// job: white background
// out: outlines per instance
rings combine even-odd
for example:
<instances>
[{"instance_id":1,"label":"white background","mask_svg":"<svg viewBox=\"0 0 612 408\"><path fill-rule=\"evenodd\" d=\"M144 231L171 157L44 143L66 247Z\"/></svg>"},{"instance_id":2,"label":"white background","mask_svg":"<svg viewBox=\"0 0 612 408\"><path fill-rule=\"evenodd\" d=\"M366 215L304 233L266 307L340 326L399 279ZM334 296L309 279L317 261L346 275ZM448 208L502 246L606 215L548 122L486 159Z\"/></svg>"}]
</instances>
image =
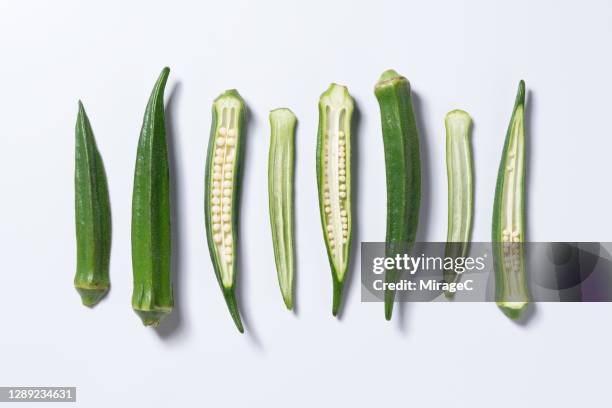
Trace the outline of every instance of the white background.
<instances>
[{"instance_id":1,"label":"white background","mask_svg":"<svg viewBox=\"0 0 612 408\"><path fill-rule=\"evenodd\" d=\"M320 228L314 167L318 97L332 81L347 85L362 114L353 138L358 151L355 243L385 239L385 191L383 150L374 84L384 70L392 67L411 80L421 131L424 186L419 239L444 240L446 233L446 185L443 117L448 110L462 107L474 117L473 145L476 180L474 240L489 239L493 194L498 162L519 79L525 78L528 90L528 232L530 240L612 240L610 122L612 83L612 3L605 1L368 1L230 1L209 2L43 1L0 1L0 249L0 385L78 386L78 406L224 406L239 407L386 406L391 404L456 407L603 406L608 398L612 335L612 306L605 304L539 304L527 324L513 324L492 304L410 304L397 307L393 322L384 321L382 304L361 304L356 260L341 320L331 317L331 279ZM175 186L175 312L157 331L143 326L131 309L130 211L134 160L144 108L155 79L165 64L172 68L166 94ZM251 109L242 205L239 298L248 333L237 334L215 280L205 242L202 187L212 99L227 88L238 88ZM74 127L79 97L85 104L107 169L113 217L112 288L108 297L93 310L83 307L72 285L75 263L73 191ZM279 106L289 106L298 116L296 175L297 313L288 312L283 306L275 274L267 208L268 111Z\"/></svg>"}]
</instances>

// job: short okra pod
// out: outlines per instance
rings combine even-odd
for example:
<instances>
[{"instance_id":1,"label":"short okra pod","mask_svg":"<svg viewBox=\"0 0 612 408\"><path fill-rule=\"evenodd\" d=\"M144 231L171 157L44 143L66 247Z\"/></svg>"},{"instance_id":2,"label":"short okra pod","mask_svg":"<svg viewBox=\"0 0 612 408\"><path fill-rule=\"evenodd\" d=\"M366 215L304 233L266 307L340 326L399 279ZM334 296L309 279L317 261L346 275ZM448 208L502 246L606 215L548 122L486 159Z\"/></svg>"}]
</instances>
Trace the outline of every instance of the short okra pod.
<instances>
[{"instance_id":1,"label":"short okra pod","mask_svg":"<svg viewBox=\"0 0 612 408\"><path fill-rule=\"evenodd\" d=\"M525 232L524 205L525 155L525 118L524 114L525 96L525 82L520 81L513 112L507 132L499 168L495 194L492 227L492 236L496 289L496 301L501 310L509 317L515 319L520 317L528 304L529 296L526 280L524 247L523 243Z\"/></svg>"},{"instance_id":2,"label":"short okra pod","mask_svg":"<svg viewBox=\"0 0 612 408\"><path fill-rule=\"evenodd\" d=\"M132 307L146 326L157 326L164 317L171 313L173 306L171 267L171 211L168 154L166 138L164 107L164 90L169 74L169 69L164 67L151 93L145 112L137 150L132 203L132 259L134 284L132 298Z\"/></svg>"},{"instance_id":3,"label":"short okra pod","mask_svg":"<svg viewBox=\"0 0 612 408\"><path fill-rule=\"evenodd\" d=\"M419 217L421 186L421 170L419 137L412 102L410 85L407 79L401 76L395 70L387 70L381 76L375 87L375 92L380 108L383 140L385 156L387 199L386 256L393 257L399 252L408 251L412 248L415 240ZM395 291L387 289L385 293L385 316L387 320L391 319L395 296ZM386 282L395 282L399 277L399 272L394 269L388 269L385 278Z\"/></svg>"},{"instance_id":4,"label":"short okra pod","mask_svg":"<svg viewBox=\"0 0 612 408\"><path fill-rule=\"evenodd\" d=\"M83 304L87 306L94 306L108 291L110 286L109 271L111 240L111 216L107 180L101 156L97 148L93 132L88 118L80 100L75 132L75 210L77 254L77 264L74 285L81 297Z\"/></svg>"},{"instance_id":5,"label":"short okra pod","mask_svg":"<svg viewBox=\"0 0 612 408\"><path fill-rule=\"evenodd\" d=\"M240 195L243 146L243 131L246 113L246 107L242 98L236 90L228 90L219 96L213 103L211 132L209 140L205 176L205 221L208 246L216 277L235 325L240 332L244 331L235 295L236 273L236 251L238 235L238 211Z\"/></svg>"},{"instance_id":6,"label":"short okra pod","mask_svg":"<svg viewBox=\"0 0 612 408\"><path fill-rule=\"evenodd\" d=\"M269 210L275 260L279 284L284 302L288 309L293 309L293 289L295 269L293 228L294 172L294 148L295 130L297 119L291 110L283 108L271 111L270 116L271 135L268 168L268 178Z\"/></svg>"},{"instance_id":7,"label":"short okra pod","mask_svg":"<svg viewBox=\"0 0 612 408\"><path fill-rule=\"evenodd\" d=\"M471 118L467 112L460 110L453 110L447 114L445 119L446 137L446 156L448 187L448 224L445 257L460 258L467 256L470 245L473 208L473 181L472 158L470 139ZM453 269L444 269L444 282L456 282L459 276ZM447 291L447 297L453 294Z\"/></svg>"},{"instance_id":8,"label":"short okra pod","mask_svg":"<svg viewBox=\"0 0 612 408\"><path fill-rule=\"evenodd\" d=\"M320 215L327 252L332 274L333 288L332 314L336 316L339 311L345 278L348 270L350 253L352 224L351 199L351 120L354 107L353 100L345 86L331 84L327 90L321 95L319 102L319 125L318 130L316 164Z\"/></svg>"}]
</instances>

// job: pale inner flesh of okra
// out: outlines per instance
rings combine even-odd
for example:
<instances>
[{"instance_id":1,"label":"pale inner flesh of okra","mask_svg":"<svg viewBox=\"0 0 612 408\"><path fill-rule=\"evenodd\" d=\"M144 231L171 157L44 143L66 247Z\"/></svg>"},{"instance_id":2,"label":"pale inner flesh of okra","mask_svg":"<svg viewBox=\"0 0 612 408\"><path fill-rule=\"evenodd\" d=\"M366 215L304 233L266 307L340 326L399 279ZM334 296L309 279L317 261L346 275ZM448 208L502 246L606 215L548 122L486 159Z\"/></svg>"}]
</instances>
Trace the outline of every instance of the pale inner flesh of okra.
<instances>
[{"instance_id":1,"label":"pale inner flesh of okra","mask_svg":"<svg viewBox=\"0 0 612 408\"><path fill-rule=\"evenodd\" d=\"M518 106L512 126L505 166L505 175L502 199L501 223L502 229L503 255L503 267L507 272L504 276L515 277L522 273L523 263L523 252L520 244L523 240L523 226L522 211L523 193L522 182L524 174L524 141L523 106ZM509 299L520 299L523 292L523 285L520 279L507 279L505 285ZM526 302L517 302L509 301L503 303L508 307L520 308Z\"/></svg>"},{"instance_id":2,"label":"pale inner flesh of okra","mask_svg":"<svg viewBox=\"0 0 612 408\"><path fill-rule=\"evenodd\" d=\"M347 137L350 137L350 125L346 107L335 107L331 104L326 106L326 118L323 144L324 160L323 183L323 196L326 231L328 242L333 261L339 274L338 278L342 281L348 256L348 248L350 204L350 175L348 171L350 164L350 143L347 143Z\"/></svg>"},{"instance_id":3,"label":"pale inner flesh of okra","mask_svg":"<svg viewBox=\"0 0 612 408\"><path fill-rule=\"evenodd\" d=\"M213 238L215 249L220 260L220 266L222 282L224 287L231 287L233 282L234 242L232 208L233 204L236 157L239 133L237 128L239 107L232 104L232 100L222 100L217 108L218 122L216 129L211 183L210 212Z\"/></svg>"}]
</instances>

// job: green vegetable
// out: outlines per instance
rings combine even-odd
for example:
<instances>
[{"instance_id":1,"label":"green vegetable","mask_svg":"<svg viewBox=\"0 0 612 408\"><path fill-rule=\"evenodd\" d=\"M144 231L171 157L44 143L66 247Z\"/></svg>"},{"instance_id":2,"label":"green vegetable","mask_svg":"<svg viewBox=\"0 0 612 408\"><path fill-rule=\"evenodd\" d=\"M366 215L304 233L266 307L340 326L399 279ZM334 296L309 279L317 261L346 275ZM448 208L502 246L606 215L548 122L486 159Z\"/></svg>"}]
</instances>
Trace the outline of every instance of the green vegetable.
<instances>
[{"instance_id":1,"label":"green vegetable","mask_svg":"<svg viewBox=\"0 0 612 408\"><path fill-rule=\"evenodd\" d=\"M467 112L460 110L455 110L448 113L445 118L446 136L446 151L448 186L448 226L445 257L455 258L467 256L470 242L473 207L473 189L472 156L470 142L470 131L472 120ZM459 276L453 269L444 270L444 281L450 283L458 280ZM447 292L446 296L452 296L452 292Z\"/></svg>"},{"instance_id":2,"label":"green vegetable","mask_svg":"<svg viewBox=\"0 0 612 408\"><path fill-rule=\"evenodd\" d=\"M351 119L354 106L353 101L346 87L332 83L327 90L321 95L319 103L319 122L317 144L317 155L316 159L318 190L322 228L332 274L333 286L333 293L332 312L335 317L338 313L341 302L343 285L348 270L352 230L351 193Z\"/></svg>"},{"instance_id":3,"label":"green vegetable","mask_svg":"<svg viewBox=\"0 0 612 408\"><path fill-rule=\"evenodd\" d=\"M293 291L295 263L294 255L293 220L293 210L294 148L295 130L297 119L291 110L284 108L273 110L270 114L271 135L268 168L269 209L275 259L279 284L285 305L290 311L293 306Z\"/></svg>"},{"instance_id":4,"label":"green vegetable","mask_svg":"<svg viewBox=\"0 0 612 408\"><path fill-rule=\"evenodd\" d=\"M387 205L386 256L393 257L398 253L409 251L414 243L418 224L421 186L421 170L419 140L415 117L413 109L410 85L407 79L401 76L395 70L387 70L381 76L375 87L375 93L380 107L386 167ZM395 290L385 290L385 316L387 320L391 319L395 295ZM388 269L385 278L387 283L396 282L399 277L399 272L395 269Z\"/></svg>"},{"instance_id":5,"label":"green vegetable","mask_svg":"<svg viewBox=\"0 0 612 408\"><path fill-rule=\"evenodd\" d=\"M494 201L492 237L496 288L496 301L501 310L508 316L514 319L519 318L528 305L529 295L526 283L523 240L525 232L524 207L525 147L524 103L525 99L525 82L520 81L513 112L507 132L499 169Z\"/></svg>"},{"instance_id":6,"label":"green vegetable","mask_svg":"<svg viewBox=\"0 0 612 408\"><path fill-rule=\"evenodd\" d=\"M111 218L107 179L101 157L97 148L93 132L88 118L80 100L75 132L75 205L77 256L77 265L74 285L81 297L83 305L93 306L99 302L108 291L110 286L109 273L109 266L111 243Z\"/></svg>"},{"instance_id":7,"label":"green vegetable","mask_svg":"<svg viewBox=\"0 0 612 408\"><path fill-rule=\"evenodd\" d=\"M162 71L153 89L145 112L138 145L134 179L132 210L132 260L134 284L132 299L132 307L146 326L157 326L163 318L171 312L173 307L173 300L171 270L171 229L169 171L164 112L164 90L170 69L166 67Z\"/></svg>"},{"instance_id":8,"label":"green vegetable","mask_svg":"<svg viewBox=\"0 0 612 408\"><path fill-rule=\"evenodd\" d=\"M212 123L208 149L205 178L205 219L209 251L217 279L230 312L236 326L240 332L244 332L236 300L235 291L236 272L235 251L237 241L238 213L241 177L243 138L243 129L246 112L245 103L236 90L228 90L217 98L213 103Z\"/></svg>"}]
</instances>

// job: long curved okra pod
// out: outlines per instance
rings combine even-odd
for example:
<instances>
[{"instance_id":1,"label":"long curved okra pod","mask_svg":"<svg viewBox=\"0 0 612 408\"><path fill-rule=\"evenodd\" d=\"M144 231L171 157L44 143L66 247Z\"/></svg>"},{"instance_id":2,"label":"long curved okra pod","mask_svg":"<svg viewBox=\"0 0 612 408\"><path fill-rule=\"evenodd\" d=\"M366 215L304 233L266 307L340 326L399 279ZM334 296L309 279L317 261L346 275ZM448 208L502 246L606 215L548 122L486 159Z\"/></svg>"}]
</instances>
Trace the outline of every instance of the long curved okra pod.
<instances>
[{"instance_id":1,"label":"long curved okra pod","mask_svg":"<svg viewBox=\"0 0 612 408\"><path fill-rule=\"evenodd\" d=\"M243 129L246 113L245 103L236 90L228 90L215 99L212 112L212 124L208 148L205 178L205 220L208 246L215 273L229 310L236 326L240 332L244 332L237 304L235 293L236 270L235 251L237 241L238 211L240 192L243 140Z\"/></svg>"},{"instance_id":2,"label":"long curved okra pod","mask_svg":"<svg viewBox=\"0 0 612 408\"><path fill-rule=\"evenodd\" d=\"M320 215L327 252L332 274L333 288L332 315L337 316L341 304L343 284L348 270L351 241L352 220L351 205L351 119L354 106L353 101L346 87L332 83L327 90L321 95L319 102L319 119L316 162Z\"/></svg>"},{"instance_id":3,"label":"long curved okra pod","mask_svg":"<svg viewBox=\"0 0 612 408\"><path fill-rule=\"evenodd\" d=\"M447 114L445 119L446 137L446 156L448 187L448 225L445 256L453 258L466 256L468 251L470 242L473 208L473 186L472 157L470 141L470 131L472 120L467 112L460 110L453 110ZM444 269L444 281L449 283L458 280L459 275L452 269ZM446 296L451 296L452 292L447 292Z\"/></svg>"},{"instance_id":4,"label":"long curved okra pod","mask_svg":"<svg viewBox=\"0 0 612 408\"><path fill-rule=\"evenodd\" d=\"M496 289L496 301L501 310L508 316L514 319L519 318L528 304L529 295L526 283L523 240L525 232L524 209L525 149L525 121L524 117L525 87L524 81L520 81L512 115L506 136L497 179L494 204L492 226L492 236Z\"/></svg>"},{"instance_id":5,"label":"long curved okra pod","mask_svg":"<svg viewBox=\"0 0 612 408\"><path fill-rule=\"evenodd\" d=\"M407 79L401 76L395 70L387 70L381 76L375 87L375 92L380 108L385 156L387 197L386 257L392 257L404 250L410 250L414 242L418 225L419 215L421 184L421 169L419 140L415 117L413 109L410 85ZM391 319L395 295L395 291L387 289L385 293L385 316L387 320ZM388 269L385 278L386 283L395 282L398 278L398 271L394 269Z\"/></svg>"},{"instance_id":6,"label":"long curved okra pod","mask_svg":"<svg viewBox=\"0 0 612 408\"><path fill-rule=\"evenodd\" d=\"M268 168L268 179L269 209L276 268L282 296L286 307L291 310L293 306L293 287L295 268L293 226L293 205L294 193L293 189L294 173L294 148L295 130L297 119L291 110L284 108L280 108L270 112L271 135Z\"/></svg>"},{"instance_id":7,"label":"long curved okra pod","mask_svg":"<svg viewBox=\"0 0 612 408\"><path fill-rule=\"evenodd\" d=\"M173 300L171 270L171 229L169 171L164 112L164 90L170 69L166 67L162 71L151 93L145 112L138 145L134 181L132 205L132 258L134 285L132 299L132 307L142 320L145 326L157 326L164 317L171 313L173 306Z\"/></svg>"},{"instance_id":8,"label":"long curved okra pod","mask_svg":"<svg viewBox=\"0 0 612 408\"><path fill-rule=\"evenodd\" d=\"M97 148L92 127L80 100L75 132L75 206L77 257L77 264L74 285L81 297L83 305L93 306L99 302L108 291L110 286L109 273L109 266L111 242L111 222L110 205L106 175L101 157Z\"/></svg>"}]
</instances>

